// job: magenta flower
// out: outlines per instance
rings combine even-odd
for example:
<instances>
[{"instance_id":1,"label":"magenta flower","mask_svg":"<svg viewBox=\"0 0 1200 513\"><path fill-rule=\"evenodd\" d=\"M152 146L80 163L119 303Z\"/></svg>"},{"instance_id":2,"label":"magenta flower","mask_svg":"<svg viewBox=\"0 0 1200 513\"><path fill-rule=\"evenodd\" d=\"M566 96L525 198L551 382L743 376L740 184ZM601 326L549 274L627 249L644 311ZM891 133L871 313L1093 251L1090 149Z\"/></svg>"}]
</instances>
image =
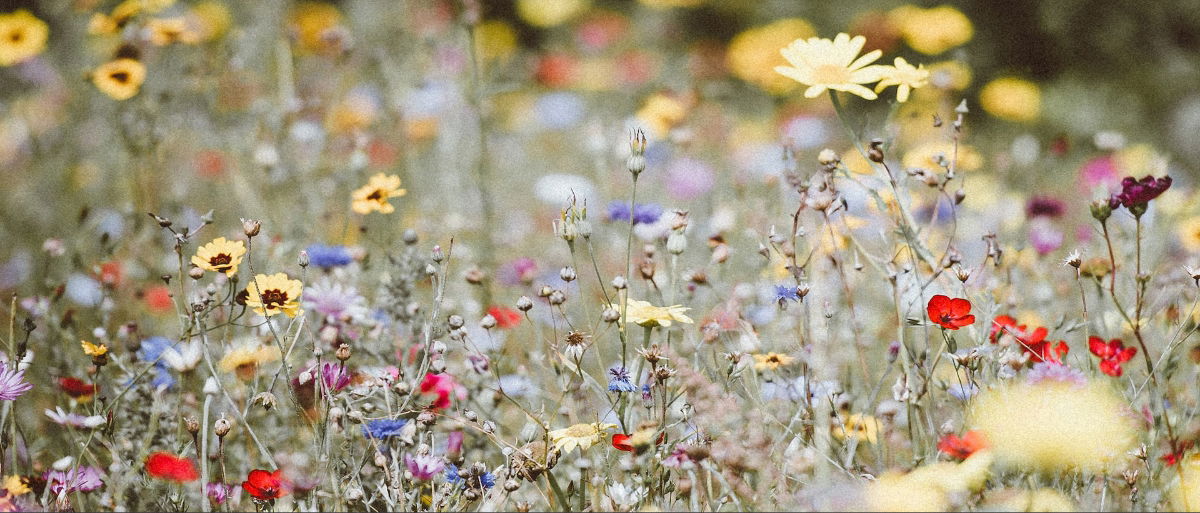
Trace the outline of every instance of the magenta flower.
<instances>
[{"instance_id":1,"label":"magenta flower","mask_svg":"<svg viewBox=\"0 0 1200 513\"><path fill-rule=\"evenodd\" d=\"M442 458L430 455L423 455L413 456L406 453L404 460L407 470L412 474L414 479L421 481L428 481L439 475L445 468L445 463Z\"/></svg>"},{"instance_id":2,"label":"magenta flower","mask_svg":"<svg viewBox=\"0 0 1200 513\"><path fill-rule=\"evenodd\" d=\"M338 391L347 386L351 382L351 377L343 365L332 363L323 363L321 370L322 378L327 389L331 391Z\"/></svg>"},{"instance_id":3,"label":"magenta flower","mask_svg":"<svg viewBox=\"0 0 1200 513\"><path fill-rule=\"evenodd\" d=\"M1121 192L1111 196L1109 200L1109 206L1114 209L1123 206L1133 211L1137 215L1141 215L1137 212L1138 208L1143 214L1147 204L1171 187L1172 181L1170 175L1158 178L1148 175L1139 180L1132 177L1124 177L1121 183L1122 188Z\"/></svg>"},{"instance_id":4,"label":"magenta flower","mask_svg":"<svg viewBox=\"0 0 1200 513\"><path fill-rule=\"evenodd\" d=\"M218 506L226 502L232 494L232 486L224 483L216 482L210 482L205 485L205 491L208 498L214 506Z\"/></svg>"},{"instance_id":5,"label":"magenta flower","mask_svg":"<svg viewBox=\"0 0 1200 513\"><path fill-rule=\"evenodd\" d=\"M26 392L32 389L32 385L24 380L24 370L13 370L3 365L0 369L0 400L9 401L15 400Z\"/></svg>"}]
</instances>

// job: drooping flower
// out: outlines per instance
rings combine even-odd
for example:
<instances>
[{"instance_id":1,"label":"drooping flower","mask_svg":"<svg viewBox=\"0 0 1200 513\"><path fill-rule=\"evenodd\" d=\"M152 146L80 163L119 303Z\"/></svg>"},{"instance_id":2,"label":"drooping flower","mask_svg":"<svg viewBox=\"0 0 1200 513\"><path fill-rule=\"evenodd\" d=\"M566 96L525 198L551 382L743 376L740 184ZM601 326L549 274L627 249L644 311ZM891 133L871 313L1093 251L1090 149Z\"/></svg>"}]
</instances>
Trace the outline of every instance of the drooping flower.
<instances>
[{"instance_id":1,"label":"drooping flower","mask_svg":"<svg viewBox=\"0 0 1200 513\"><path fill-rule=\"evenodd\" d=\"M0 66L11 66L31 59L44 51L49 33L48 25L25 9L20 9L10 13L0 13Z\"/></svg>"},{"instance_id":2,"label":"drooping flower","mask_svg":"<svg viewBox=\"0 0 1200 513\"><path fill-rule=\"evenodd\" d=\"M631 377L629 372L625 367L618 364L608 369L610 377L608 384L608 390L611 392L630 392L635 390L635 386L631 383Z\"/></svg>"},{"instance_id":3,"label":"drooping flower","mask_svg":"<svg viewBox=\"0 0 1200 513\"><path fill-rule=\"evenodd\" d=\"M929 301L927 307L927 313L930 320L945 329L955 330L974 323L975 317L970 313L972 306L969 300L959 298L952 299L944 295L935 295Z\"/></svg>"},{"instance_id":4,"label":"drooping flower","mask_svg":"<svg viewBox=\"0 0 1200 513\"><path fill-rule=\"evenodd\" d=\"M765 370L775 370L781 367L787 366L794 362L795 358L786 354L772 352L765 354L754 354L755 365L755 369L760 371Z\"/></svg>"},{"instance_id":5,"label":"drooping flower","mask_svg":"<svg viewBox=\"0 0 1200 513\"><path fill-rule=\"evenodd\" d=\"M550 431L549 436L556 449L561 453L572 452L576 447L585 450L605 439L607 430L617 428L616 424L596 422L598 423L584 423L576 424L566 428Z\"/></svg>"},{"instance_id":6,"label":"drooping flower","mask_svg":"<svg viewBox=\"0 0 1200 513\"><path fill-rule=\"evenodd\" d=\"M828 90L842 91L857 95L868 100L875 100L878 95L862 85L878 81L883 77L884 67L871 64L883 54L878 49L858 57L866 41L864 36L851 37L844 33L840 33L832 40L816 37L796 40L780 51L791 66L777 66L774 71L808 86L803 96L813 99Z\"/></svg>"},{"instance_id":7,"label":"drooping flower","mask_svg":"<svg viewBox=\"0 0 1200 513\"><path fill-rule=\"evenodd\" d=\"M247 307L253 308L256 313L268 317L281 313L294 318L299 310L299 299L303 291L303 283L298 280L291 279L284 273L277 273L272 275L258 274L246 287L247 298L245 302Z\"/></svg>"},{"instance_id":8,"label":"drooping flower","mask_svg":"<svg viewBox=\"0 0 1200 513\"><path fill-rule=\"evenodd\" d=\"M655 306L648 302L633 299L629 299L627 309L627 322L631 322L644 327L670 327L673 321L688 324L695 322L683 313L690 309L677 305L663 307ZM608 305L620 313L621 305L616 303Z\"/></svg>"},{"instance_id":9,"label":"drooping flower","mask_svg":"<svg viewBox=\"0 0 1200 513\"><path fill-rule=\"evenodd\" d=\"M282 474L282 470L271 471L255 469L248 474L247 478L242 484L242 488L255 499L261 501L272 501L290 493L291 484Z\"/></svg>"},{"instance_id":10,"label":"drooping flower","mask_svg":"<svg viewBox=\"0 0 1200 513\"><path fill-rule=\"evenodd\" d=\"M231 241L223 237L219 237L198 248L196 253L191 259L192 264L204 270L223 273L227 276L232 276L236 273L246 251L245 243L241 240Z\"/></svg>"},{"instance_id":11,"label":"drooping flower","mask_svg":"<svg viewBox=\"0 0 1200 513\"><path fill-rule=\"evenodd\" d=\"M103 93L116 100L126 100L138 94L146 76L146 66L138 60L130 58L119 58L100 65L91 74L93 84Z\"/></svg>"},{"instance_id":12,"label":"drooping flower","mask_svg":"<svg viewBox=\"0 0 1200 513\"><path fill-rule=\"evenodd\" d=\"M152 477L183 483L193 481L200 477L194 463L188 458L175 456L165 452L155 452L148 456L145 462L145 470Z\"/></svg>"},{"instance_id":13,"label":"drooping flower","mask_svg":"<svg viewBox=\"0 0 1200 513\"><path fill-rule=\"evenodd\" d=\"M876 94L889 86L897 86L896 97L898 102L903 103L907 101L912 89L927 86L930 72L921 65L915 67L901 57L896 57L893 66L883 66L881 81L875 87Z\"/></svg>"},{"instance_id":14,"label":"drooping flower","mask_svg":"<svg viewBox=\"0 0 1200 513\"><path fill-rule=\"evenodd\" d=\"M382 440L390 437L401 436L404 429L408 421L401 419L377 419L368 422L362 426L362 432L364 437L378 439Z\"/></svg>"},{"instance_id":15,"label":"drooping flower","mask_svg":"<svg viewBox=\"0 0 1200 513\"><path fill-rule=\"evenodd\" d=\"M306 248L310 263L319 268L328 270L333 268L347 265L353 262L353 257L346 246L338 245L312 244Z\"/></svg>"},{"instance_id":16,"label":"drooping flower","mask_svg":"<svg viewBox=\"0 0 1200 513\"><path fill-rule=\"evenodd\" d=\"M55 410L46 409L44 412L52 421L60 425L65 425L77 428L93 428L101 426L106 422L105 417L99 415L87 416L75 413L69 413L65 411L60 407L56 407Z\"/></svg>"},{"instance_id":17,"label":"drooping flower","mask_svg":"<svg viewBox=\"0 0 1200 513\"><path fill-rule=\"evenodd\" d=\"M352 193L352 210L356 213L365 215L374 212L386 214L394 212L394 208L388 200L393 197L400 197L405 195L407 190L400 188L401 180L397 175L387 175L379 173L370 178L367 184Z\"/></svg>"},{"instance_id":18,"label":"drooping flower","mask_svg":"<svg viewBox=\"0 0 1200 513\"><path fill-rule=\"evenodd\" d=\"M0 365L0 400L7 401L12 401L18 398L25 393L32 389L33 385L24 379L24 370L15 370L11 369L6 365Z\"/></svg>"},{"instance_id":19,"label":"drooping flower","mask_svg":"<svg viewBox=\"0 0 1200 513\"><path fill-rule=\"evenodd\" d=\"M1120 377L1124 373L1121 365L1134 357L1137 353L1137 347L1125 347L1121 339L1113 339L1107 342L1097 336L1089 336L1089 349L1092 354L1100 358L1099 368L1105 374L1115 377Z\"/></svg>"},{"instance_id":20,"label":"drooping flower","mask_svg":"<svg viewBox=\"0 0 1200 513\"><path fill-rule=\"evenodd\" d=\"M442 473L446 465L443 458L428 454L424 454L413 456L407 453L404 457L405 465L407 469L413 476L413 478L419 481L428 481Z\"/></svg>"},{"instance_id":21,"label":"drooping flower","mask_svg":"<svg viewBox=\"0 0 1200 513\"><path fill-rule=\"evenodd\" d=\"M986 440L979 431L972 430L964 433L962 437L952 434L946 434L939 441L937 445L938 450L956 460L965 460L978 450L986 448L987 444Z\"/></svg>"}]
</instances>

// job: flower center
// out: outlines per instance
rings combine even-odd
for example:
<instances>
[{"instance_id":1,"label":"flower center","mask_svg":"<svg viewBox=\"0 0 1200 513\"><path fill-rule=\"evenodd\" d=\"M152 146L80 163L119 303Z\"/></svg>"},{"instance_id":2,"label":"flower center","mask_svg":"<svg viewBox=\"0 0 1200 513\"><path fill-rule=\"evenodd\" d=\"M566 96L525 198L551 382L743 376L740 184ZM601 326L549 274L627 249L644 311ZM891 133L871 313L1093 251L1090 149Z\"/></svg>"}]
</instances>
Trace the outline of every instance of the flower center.
<instances>
[{"instance_id":1,"label":"flower center","mask_svg":"<svg viewBox=\"0 0 1200 513\"><path fill-rule=\"evenodd\" d=\"M377 189L365 198L368 200L375 201L382 201L385 197L383 189Z\"/></svg>"},{"instance_id":2,"label":"flower center","mask_svg":"<svg viewBox=\"0 0 1200 513\"><path fill-rule=\"evenodd\" d=\"M278 289L272 289L263 292L261 300L265 309L269 309L281 307L288 302L288 294Z\"/></svg>"},{"instance_id":3,"label":"flower center","mask_svg":"<svg viewBox=\"0 0 1200 513\"><path fill-rule=\"evenodd\" d=\"M224 271L231 267L232 256L222 253L209 258L209 264L219 271Z\"/></svg>"},{"instance_id":4,"label":"flower center","mask_svg":"<svg viewBox=\"0 0 1200 513\"><path fill-rule=\"evenodd\" d=\"M812 74L813 81L819 84L842 84L851 82L852 75L848 68L831 64L824 64L814 68Z\"/></svg>"},{"instance_id":5,"label":"flower center","mask_svg":"<svg viewBox=\"0 0 1200 513\"><path fill-rule=\"evenodd\" d=\"M24 35L20 32L12 32L9 37L10 41L14 43L18 43L22 41Z\"/></svg>"},{"instance_id":6,"label":"flower center","mask_svg":"<svg viewBox=\"0 0 1200 513\"><path fill-rule=\"evenodd\" d=\"M125 83L129 81L130 75L126 72L121 71L119 72L114 72L109 76L115 81L121 83Z\"/></svg>"}]
</instances>

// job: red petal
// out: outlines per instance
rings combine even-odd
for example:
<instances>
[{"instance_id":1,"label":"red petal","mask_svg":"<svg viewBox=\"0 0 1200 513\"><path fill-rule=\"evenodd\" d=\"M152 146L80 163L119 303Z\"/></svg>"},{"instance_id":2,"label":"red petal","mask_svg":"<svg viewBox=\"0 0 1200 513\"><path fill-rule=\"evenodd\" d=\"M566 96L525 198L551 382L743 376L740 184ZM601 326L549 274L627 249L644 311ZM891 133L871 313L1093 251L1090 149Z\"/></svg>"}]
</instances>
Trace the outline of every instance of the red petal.
<instances>
[{"instance_id":1,"label":"red petal","mask_svg":"<svg viewBox=\"0 0 1200 513\"><path fill-rule=\"evenodd\" d=\"M949 308L951 315L958 317L964 316L970 313L972 305L968 299L957 298L950 301Z\"/></svg>"},{"instance_id":2,"label":"red petal","mask_svg":"<svg viewBox=\"0 0 1200 513\"><path fill-rule=\"evenodd\" d=\"M965 315L954 320L955 329L965 326L973 324L975 321L975 315Z\"/></svg>"},{"instance_id":3,"label":"red petal","mask_svg":"<svg viewBox=\"0 0 1200 513\"><path fill-rule=\"evenodd\" d=\"M1089 345L1089 349L1091 353L1102 358L1107 358L1110 354L1108 345L1101 339L1095 336L1091 336L1088 341Z\"/></svg>"},{"instance_id":4,"label":"red petal","mask_svg":"<svg viewBox=\"0 0 1200 513\"><path fill-rule=\"evenodd\" d=\"M629 442L630 436L623 434L614 434L612 438L612 443L613 447L619 450L630 452L633 450L633 446Z\"/></svg>"}]
</instances>

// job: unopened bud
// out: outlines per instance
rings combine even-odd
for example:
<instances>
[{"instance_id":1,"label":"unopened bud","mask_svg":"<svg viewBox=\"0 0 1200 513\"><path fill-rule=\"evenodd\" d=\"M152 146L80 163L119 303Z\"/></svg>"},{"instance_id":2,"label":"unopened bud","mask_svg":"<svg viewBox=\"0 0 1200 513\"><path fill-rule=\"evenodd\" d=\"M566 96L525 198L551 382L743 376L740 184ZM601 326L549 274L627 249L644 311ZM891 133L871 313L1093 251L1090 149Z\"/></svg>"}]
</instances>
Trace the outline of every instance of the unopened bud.
<instances>
[{"instance_id":1,"label":"unopened bud","mask_svg":"<svg viewBox=\"0 0 1200 513\"><path fill-rule=\"evenodd\" d=\"M568 266L561 269L560 272L560 277L563 281L567 282L571 282L575 280L577 276L576 272L573 267Z\"/></svg>"},{"instance_id":2,"label":"unopened bud","mask_svg":"<svg viewBox=\"0 0 1200 513\"><path fill-rule=\"evenodd\" d=\"M241 219L244 233L247 237L251 238L258 235L260 231L261 227L260 221L249 219L245 219Z\"/></svg>"},{"instance_id":3,"label":"unopened bud","mask_svg":"<svg viewBox=\"0 0 1200 513\"><path fill-rule=\"evenodd\" d=\"M222 417L222 418L216 420L214 424L214 432L218 437L222 437L226 436L232 427L232 423L228 420Z\"/></svg>"},{"instance_id":4,"label":"unopened bud","mask_svg":"<svg viewBox=\"0 0 1200 513\"><path fill-rule=\"evenodd\" d=\"M335 357L340 361L344 361L348 360L351 356L351 350L349 345L343 343L339 345L335 353Z\"/></svg>"},{"instance_id":5,"label":"unopened bud","mask_svg":"<svg viewBox=\"0 0 1200 513\"><path fill-rule=\"evenodd\" d=\"M527 312L532 309L534 305L531 299L527 296L521 296L516 303L516 308L523 312Z\"/></svg>"},{"instance_id":6,"label":"unopened bud","mask_svg":"<svg viewBox=\"0 0 1200 513\"><path fill-rule=\"evenodd\" d=\"M480 327L490 330L496 326L497 322L494 316L487 314L481 318L480 323Z\"/></svg>"},{"instance_id":7,"label":"unopened bud","mask_svg":"<svg viewBox=\"0 0 1200 513\"><path fill-rule=\"evenodd\" d=\"M309 254L308 254L307 250L301 250L299 254L297 263L301 268L305 268L309 266L310 262Z\"/></svg>"},{"instance_id":8,"label":"unopened bud","mask_svg":"<svg viewBox=\"0 0 1200 513\"><path fill-rule=\"evenodd\" d=\"M201 280L204 276L204 270L196 266L192 266L188 272L188 276L195 280Z\"/></svg>"}]
</instances>

